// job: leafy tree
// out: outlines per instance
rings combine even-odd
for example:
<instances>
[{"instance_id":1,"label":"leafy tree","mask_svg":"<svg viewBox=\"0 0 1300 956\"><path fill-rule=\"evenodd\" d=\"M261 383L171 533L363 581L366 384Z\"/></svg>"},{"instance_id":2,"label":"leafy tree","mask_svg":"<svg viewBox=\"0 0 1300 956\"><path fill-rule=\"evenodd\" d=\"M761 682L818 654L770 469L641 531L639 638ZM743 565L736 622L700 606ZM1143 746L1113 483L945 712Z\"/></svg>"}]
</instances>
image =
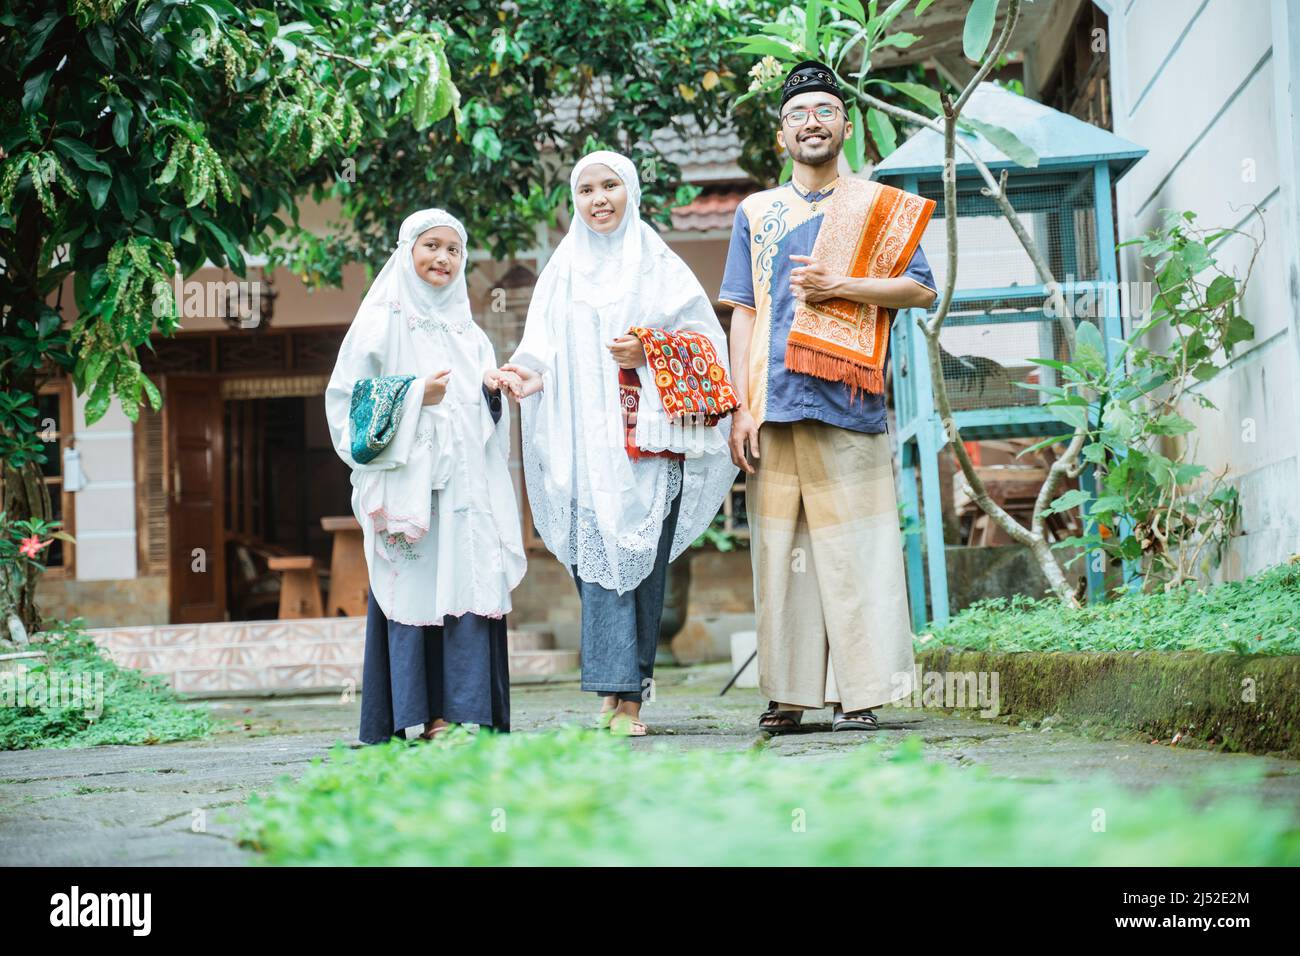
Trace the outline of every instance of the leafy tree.
<instances>
[{"instance_id":1,"label":"leafy tree","mask_svg":"<svg viewBox=\"0 0 1300 956\"><path fill-rule=\"evenodd\" d=\"M455 110L457 97L438 24L410 31L392 23L384 4L353 0L285 0L267 8L242 9L225 0L73 0L67 6L17 0L0 12L0 248L0 394L4 531L48 532L50 508L40 470L45 455L36 430L35 396L43 380L62 369L87 398L86 422L100 419L115 395L134 421L144 400L157 410L161 396L141 371L137 353L155 330L169 335L179 326L171 289L177 270L188 276L208 261L245 275L244 252L265 253L295 219L303 191L326 181L344 158L372 148L396 126L422 131ZM0 563L0 618L15 638L38 625L32 560ZM65 321L62 287L73 276L77 320Z\"/></svg>"},{"instance_id":2,"label":"leafy tree","mask_svg":"<svg viewBox=\"0 0 1300 956\"><path fill-rule=\"evenodd\" d=\"M783 4L769 0L675 2L671 0L605 0L577 3L562 0L427 0L411 4L397 22L415 33L433 26L447 35L446 51L462 96L460 112L423 131L408 127L393 130L316 196L340 199L341 216L325 236L301 230L283 240L279 258L307 281L338 285L344 263L356 260L382 262L402 217L417 207L443 205L462 218L473 241L501 259L534 245L537 225L554 221L554 211L568 199L568 170L582 154L598 146L617 149L632 157L641 172L644 214L667 225L672 207L689 202L699 190L680 185L681 170L661 155L650 140L655 131L671 128L688 137L723 123L736 128L743 142L741 166L760 183L774 182L780 169L773 139L775 103L734 103L747 86L752 58L726 42L748 31L750 17L774 16Z\"/></svg>"}]
</instances>

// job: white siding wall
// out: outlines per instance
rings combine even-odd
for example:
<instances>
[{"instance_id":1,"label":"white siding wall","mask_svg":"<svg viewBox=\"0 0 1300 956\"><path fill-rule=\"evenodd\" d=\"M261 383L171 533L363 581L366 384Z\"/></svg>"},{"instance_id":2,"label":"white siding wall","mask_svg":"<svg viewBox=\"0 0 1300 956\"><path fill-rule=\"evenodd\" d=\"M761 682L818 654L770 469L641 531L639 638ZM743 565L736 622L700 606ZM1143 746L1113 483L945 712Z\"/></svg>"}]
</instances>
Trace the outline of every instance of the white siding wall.
<instances>
[{"instance_id":1,"label":"white siding wall","mask_svg":"<svg viewBox=\"0 0 1300 956\"><path fill-rule=\"evenodd\" d=\"M131 579L137 576L137 562L132 425L115 400L102 419L88 427L85 422L85 396L74 398L75 441L86 478L85 488L75 494L76 579L81 580Z\"/></svg>"},{"instance_id":2,"label":"white siding wall","mask_svg":"<svg viewBox=\"0 0 1300 956\"><path fill-rule=\"evenodd\" d=\"M1256 340L1238 347L1227 370L1204 390L1218 410L1186 409L1195 422L1196 459L1217 472L1226 466L1241 495L1244 521L1219 577L1240 577L1282 561L1300 549L1300 351L1294 175L1294 56L1300 0L1104 0L1110 23L1116 133L1151 150L1119 184L1119 236L1126 239L1160 224L1162 207L1196 211L1200 226L1233 226L1266 236L1250 281L1244 311L1256 328ZM1213 249L1222 267L1243 275L1252 247L1246 239L1230 238ZM1121 270L1125 280L1146 279L1134 249L1122 249ZM1262 224L1253 216L1252 205L1262 210Z\"/></svg>"}]
</instances>

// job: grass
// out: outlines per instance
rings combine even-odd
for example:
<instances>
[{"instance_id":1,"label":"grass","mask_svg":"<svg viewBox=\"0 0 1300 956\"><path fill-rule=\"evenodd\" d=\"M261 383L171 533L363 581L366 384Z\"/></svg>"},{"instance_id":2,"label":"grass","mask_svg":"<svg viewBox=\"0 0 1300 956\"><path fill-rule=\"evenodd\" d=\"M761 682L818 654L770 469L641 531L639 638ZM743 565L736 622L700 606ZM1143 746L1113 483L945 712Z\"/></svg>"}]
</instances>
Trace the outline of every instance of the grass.
<instances>
[{"instance_id":1,"label":"grass","mask_svg":"<svg viewBox=\"0 0 1300 956\"><path fill-rule=\"evenodd\" d=\"M794 760L760 752L636 750L594 732L572 728L549 733L500 735L456 730L429 744L393 743L353 750L339 746L295 782L285 777L272 793L251 796L241 840L262 852L265 863L286 865L863 865L1252 865L1300 863L1300 830L1287 812L1245 797L1222 799L1199 811L1185 793L1167 787L1139 795L1111 784L1028 785L987 776L982 768L957 768L924 760L920 737L908 737L891 752L875 742L834 760Z\"/></svg>"},{"instance_id":2,"label":"grass","mask_svg":"<svg viewBox=\"0 0 1300 956\"><path fill-rule=\"evenodd\" d=\"M932 630L933 640L948 646L995 652L1032 651L1195 651L1281 655L1300 654L1300 563L1286 563L1243 581L1200 590L1191 585L1169 592L1127 595L1107 603L1076 609L1063 608L1058 602L1020 596L979 601ZM928 634L917 636L918 651L933 645Z\"/></svg>"},{"instance_id":3,"label":"grass","mask_svg":"<svg viewBox=\"0 0 1300 956\"><path fill-rule=\"evenodd\" d=\"M18 699L16 679L10 674L0 678L0 750L93 746L116 744L148 744L205 737L217 727L205 708L185 705L161 678L117 665L105 655L85 630L80 618L70 622L63 622L46 632L46 641L32 648L46 652L46 661L27 670L26 682L29 687L38 682L47 687L88 676L90 681L84 686L92 695L102 686L102 701L60 700L64 706L41 706L48 698ZM102 704L102 711L95 716L96 704Z\"/></svg>"}]
</instances>

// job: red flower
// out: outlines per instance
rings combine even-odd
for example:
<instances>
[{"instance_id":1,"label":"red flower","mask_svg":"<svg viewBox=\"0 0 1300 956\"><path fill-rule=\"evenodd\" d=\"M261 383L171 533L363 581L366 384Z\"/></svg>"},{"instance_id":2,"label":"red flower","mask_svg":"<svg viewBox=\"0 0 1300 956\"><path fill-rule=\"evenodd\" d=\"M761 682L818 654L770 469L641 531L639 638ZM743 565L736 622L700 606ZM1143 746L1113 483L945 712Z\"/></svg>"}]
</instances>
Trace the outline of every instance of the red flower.
<instances>
[{"instance_id":1,"label":"red flower","mask_svg":"<svg viewBox=\"0 0 1300 956\"><path fill-rule=\"evenodd\" d=\"M53 539L48 539L42 543L37 536L33 535L22 540L19 549L20 553L30 558L35 559L38 555L40 550L52 543Z\"/></svg>"}]
</instances>

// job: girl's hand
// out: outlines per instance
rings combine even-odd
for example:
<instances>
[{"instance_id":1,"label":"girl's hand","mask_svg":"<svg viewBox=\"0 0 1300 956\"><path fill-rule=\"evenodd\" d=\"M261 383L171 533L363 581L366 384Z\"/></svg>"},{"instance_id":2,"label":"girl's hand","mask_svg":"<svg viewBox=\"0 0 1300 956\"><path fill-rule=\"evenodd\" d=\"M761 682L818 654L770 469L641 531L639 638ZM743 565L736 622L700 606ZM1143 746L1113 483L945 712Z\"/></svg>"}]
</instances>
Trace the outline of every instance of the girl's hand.
<instances>
[{"instance_id":1,"label":"girl's hand","mask_svg":"<svg viewBox=\"0 0 1300 956\"><path fill-rule=\"evenodd\" d=\"M514 389L522 383L515 373L497 369L490 369L484 374L483 381L487 388L492 392L500 391L503 387L508 389L513 393Z\"/></svg>"},{"instance_id":2,"label":"girl's hand","mask_svg":"<svg viewBox=\"0 0 1300 956\"><path fill-rule=\"evenodd\" d=\"M505 383L512 396L517 401L543 390L543 376L533 369L512 364L505 364L499 369L503 373L511 373L515 378Z\"/></svg>"},{"instance_id":3,"label":"girl's hand","mask_svg":"<svg viewBox=\"0 0 1300 956\"><path fill-rule=\"evenodd\" d=\"M611 341L608 347L614 360L619 367L629 369L634 369L646 363L644 348L639 338L629 334L625 334Z\"/></svg>"},{"instance_id":4,"label":"girl's hand","mask_svg":"<svg viewBox=\"0 0 1300 956\"><path fill-rule=\"evenodd\" d=\"M445 396L449 381L451 369L444 369L425 379L424 393L422 405L435 405L440 403Z\"/></svg>"}]
</instances>

